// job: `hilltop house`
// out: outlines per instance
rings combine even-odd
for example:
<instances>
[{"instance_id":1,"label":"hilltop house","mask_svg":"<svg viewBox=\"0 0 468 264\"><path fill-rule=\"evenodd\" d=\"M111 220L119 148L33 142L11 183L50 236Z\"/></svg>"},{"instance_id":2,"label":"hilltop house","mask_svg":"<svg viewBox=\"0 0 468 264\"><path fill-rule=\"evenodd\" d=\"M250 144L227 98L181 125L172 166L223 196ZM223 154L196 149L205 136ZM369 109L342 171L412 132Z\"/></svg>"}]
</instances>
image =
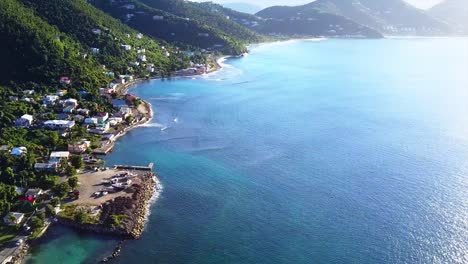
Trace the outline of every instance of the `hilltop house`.
<instances>
[{"instance_id":1,"label":"hilltop house","mask_svg":"<svg viewBox=\"0 0 468 264\"><path fill-rule=\"evenodd\" d=\"M70 78L66 76L61 76L59 80L60 84L64 84L68 85L71 84L71 80Z\"/></svg>"},{"instance_id":2,"label":"hilltop house","mask_svg":"<svg viewBox=\"0 0 468 264\"><path fill-rule=\"evenodd\" d=\"M63 101L62 102L64 106L72 106L77 107L78 105L78 100L76 99L71 98L67 99Z\"/></svg>"},{"instance_id":3,"label":"hilltop house","mask_svg":"<svg viewBox=\"0 0 468 264\"><path fill-rule=\"evenodd\" d=\"M136 35L137 40L138 39L142 39L143 38L143 34L139 33Z\"/></svg>"},{"instance_id":4,"label":"hilltop house","mask_svg":"<svg viewBox=\"0 0 468 264\"><path fill-rule=\"evenodd\" d=\"M74 127L75 125L75 121L59 120L49 120L43 123L46 128L55 130L58 129L70 129Z\"/></svg>"},{"instance_id":5,"label":"hilltop house","mask_svg":"<svg viewBox=\"0 0 468 264\"><path fill-rule=\"evenodd\" d=\"M98 35L100 35L102 33L101 29L100 29L94 28L96 29L92 29L92 33Z\"/></svg>"},{"instance_id":6,"label":"hilltop house","mask_svg":"<svg viewBox=\"0 0 468 264\"><path fill-rule=\"evenodd\" d=\"M23 213L13 212L9 212L3 219L5 224L10 225L17 225L21 223L22 222L24 218L24 214Z\"/></svg>"},{"instance_id":7,"label":"hilltop house","mask_svg":"<svg viewBox=\"0 0 468 264\"><path fill-rule=\"evenodd\" d=\"M121 48L127 51L133 50L132 49L131 45L127 45L123 44L122 46L121 44Z\"/></svg>"},{"instance_id":8,"label":"hilltop house","mask_svg":"<svg viewBox=\"0 0 468 264\"><path fill-rule=\"evenodd\" d=\"M146 62L147 60L146 55L142 54L140 54L139 56L138 54L138 59L143 62Z\"/></svg>"},{"instance_id":9,"label":"hilltop house","mask_svg":"<svg viewBox=\"0 0 468 264\"><path fill-rule=\"evenodd\" d=\"M33 116L31 115L26 114L20 117L21 118L16 119L15 124L18 127L28 127L32 125L33 120Z\"/></svg>"},{"instance_id":10,"label":"hilltop house","mask_svg":"<svg viewBox=\"0 0 468 264\"><path fill-rule=\"evenodd\" d=\"M87 150L91 145L91 141L86 140L82 140L82 141L72 144L68 144L68 151L72 153L79 154L81 154L87 151Z\"/></svg>"},{"instance_id":11,"label":"hilltop house","mask_svg":"<svg viewBox=\"0 0 468 264\"><path fill-rule=\"evenodd\" d=\"M16 147L11 150L10 154L16 156L21 156L27 153L27 148L22 146L20 147Z\"/></svg>"},{"instance_id":12,"label":"hilltop house","mask_svg":"<svg viewBox=\"0 0 468 264\"><path fill-rule=\"evenodd\" d=\"M85 120L85 116L77 114L78 115L74 115L73 117L73 121L74 120L77 122L81 123Z\"/></svg>"},{"instance_id":13,"label":"hilltop house","mask_svg":"<svg viewBox=\"0 0 468 264\"><path fill-rule=\"evenodd\" d=\"M126 106L120 106L118 112L117 112L112 116L117 117L121 117L122 119L126 119L128 117L132 115L132 110L129 106L125 105Z\"/></svg>"},{"instance_id":14,"label":"hilltop house","mask_svg":"<svg viewBox=\"0 0 468 264\"><path fill-rule=\"evenodd\" d=\"M96 54L98 54L100 51L100 49L95 47L92 47L91 49L91 53Z\"/></svg>"}]
</instances>

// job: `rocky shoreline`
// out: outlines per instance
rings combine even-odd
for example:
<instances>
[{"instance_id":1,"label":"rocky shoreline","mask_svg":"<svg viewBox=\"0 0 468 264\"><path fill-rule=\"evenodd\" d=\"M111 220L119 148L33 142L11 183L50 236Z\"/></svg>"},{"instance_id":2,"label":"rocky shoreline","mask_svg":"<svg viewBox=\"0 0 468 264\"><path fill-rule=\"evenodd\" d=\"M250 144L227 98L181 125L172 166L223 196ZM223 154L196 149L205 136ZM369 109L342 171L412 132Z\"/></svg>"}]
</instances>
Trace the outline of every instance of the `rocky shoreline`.
<instances>
[{"instance_id":1,"label":"rocky shoreline","mask_svg":"<svg viewBox=\"0 0 468 264\"><path fill-rule=\"evenodd\" d=\"M136 184L131 187L135 190L131 197L118 197L113 200L109 201L102 205L102 212L99 220L99 224L80 224L70 219L58 217L58 223L71 227L78 230L100 234L119 236L126 239L137 239L140 237L144 230L147 212L151 204L152 198L156 193L159 194L160 190L157 186L159 185L159 181L153 172L142 176L141 184ZM121 226L110 226L109 223L113 215L118 215L125 216Z\"/></svg>"}]
</instances>

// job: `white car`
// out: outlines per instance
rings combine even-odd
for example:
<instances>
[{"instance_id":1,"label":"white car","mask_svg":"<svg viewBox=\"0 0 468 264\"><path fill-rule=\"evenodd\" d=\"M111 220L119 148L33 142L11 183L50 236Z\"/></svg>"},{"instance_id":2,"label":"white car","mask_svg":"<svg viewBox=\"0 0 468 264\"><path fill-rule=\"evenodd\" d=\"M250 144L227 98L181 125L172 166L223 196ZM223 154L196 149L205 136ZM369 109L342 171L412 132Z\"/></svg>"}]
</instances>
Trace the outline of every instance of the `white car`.
<instances>
[{"instance_id":1,"label":"white car","mask_svg":"<svg viewBox=\"0 0 468 264\"><path fill-rule=\"evenodd\" d=\"M18 246L22 245L24 241L22 240L24 239L20 239L16 241L15 245Z\"/></svg>"}]
</instances>

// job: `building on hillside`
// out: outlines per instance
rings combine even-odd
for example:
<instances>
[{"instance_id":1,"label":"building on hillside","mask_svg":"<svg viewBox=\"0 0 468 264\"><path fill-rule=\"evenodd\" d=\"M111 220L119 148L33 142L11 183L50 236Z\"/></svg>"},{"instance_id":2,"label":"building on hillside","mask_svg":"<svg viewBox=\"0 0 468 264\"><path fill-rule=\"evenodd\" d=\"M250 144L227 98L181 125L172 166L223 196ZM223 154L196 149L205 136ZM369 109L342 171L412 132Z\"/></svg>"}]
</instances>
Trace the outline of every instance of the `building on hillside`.
<instances>
[{"instance_id":1,"label":"building on hillside","mask_svg":"<svg viewBox=\"0 0 468 264\"><path fill-rule=\"evenodd\" d=\"M23 127L26 128L31 126L33 122L34 119L32 115L24 114L26 115L21 116L20 118L16 119L15 124L15 126L19 127Z\"/></svg>"},{"instance_id":2,"label":"building on hillside","mask_svg":"<svg viewBox=\"0 0 468 264\"><path fill-rule=\"evenodd\" d=\"M57 172L58 168L58 164L56 163L35 163L34 168L35 171L38 172Z\"/></svg>"},{"instance_id":3,"label":"building on hillside","mask_svg":"<svg viewBox=\"0 0 468 264\"><path fill-rule=\"evenodd\" d=\"M142 54L140 54L139 56L138 54L138 59L143 62L146 62L147 60L146 55Z\"/></svg>"},{"instance_id":4,"label":"building on hillside","mask_svg":"<svg viewBox=\"0 0 468 264\"><path fill-rule=\"evenodd\" d=\"M22 156L26 154L27 152L27 148L23 146L19 146L21 147L15 147L11 150L10 154L16 156Z\"/></svg>"},{"instance_id":5,"label":"building on hillside","mask_svg":"<svg viewBox=\"0 0 468 264\"><path fill-rule=\"evenodd\" d=\"M96 124L98 123L98 119L94 117L90 117L92 118L86 118L84 121L84 123L89 125L90 124Z\"/></svg>"},{"instance_id":6,"label":"building on hillside","mask_svg":"<svg viewBox=\"0 0 468 264\"><path fill-rule=\"evenodd\" d=\"M82 140L82 141L72 144L68 144L68 151L71 153L77 154L81 154L87 151L87 150L91 145L91 141L86 140Z\"/></svg>"},{"instance_id":7,"label":"building on hillside","mask_svg":"<svg viewBox=\"0 0 468 264\"><path fill-rule=\"evenodd\" d=\"M97 118L98 123L102 123L106 122L109 117L109 114L106 112L102 112L98 113L93 117Z\"/></svg>"},{"instance_id":8,"label":"building on hillside","mask_svg":"<svg viewBox=\"0 0 468 264\"><path fill-rule=\"evenodd\" d=\"M52 151L50 155L50 160L55 162L56 161L64 160L68 160L70 156L70 152L68 151Z\"/></svg>"},{"instance_id":9,"label":"building on hillside","mask_svg":"<svg viewBox=\"0 0 468 264\"><path fill-rule=\"evenodd\" d=\"M43 194L43 190L38 188L34 189L28 189L28 191L26 191L25 196L26 197L30 197L36 199L41 195Z\"/></svg>"},{"instance_id":10,"label":"building on hillside","mask_svg":"<svg viewBox=\"0 0 468 264\"><path fill-rule=\"evenodd\" d=\"M96 29L92 29L92 33L98 35L100 35L102 33L101 29L95 28Z\"/></svg>"},{"instance_id":11,"label":"building on hillside","mask_svg":"<svg viewBox=\"0 0 468 264\"><path fill-rule=\"evenodd\" d=\"M127 45L123 44L122 46L121 44L121 48L127 51L128 51L132 50L132 46L131 45Z\"/></svg>"},{"instance_id":12,"label":"building on hillside","mask_svg":"<svg viewBox=\"0 0 468 264\"><path fill-rule=\"evenodd\" d=\"M59 96L55 95L48 95L44 97L43 102L46 105L55 105L55 104L59 98Z\"/></svg>"},{"instance_id":13,"label":"building on hillside","mask_svg":"<svg viewBox=\"0 0 468 264\"><path fill-rule=\"evenodd\" d=\"M139 33L136 35L137 40L138 39L142 39L143 38L143 34Z\"/></svg>"},{"instance_id":14,"label":"building on hillside","mask_svg":"<svg viewBox=\"0 0 468 264\"><path fill-rule=\"evenodd\" d=\"M9 212L3 219L5 224L10 225L18 225L22 222L24 218L24 214L23 213L15 212Z\"/></svg>"},{"instance_id":15,"label":"building on hillside","mask_svg":"<svg viewBox=\"0 0 468 264\"><path fill-rule=\"evenodd\" d=\"M56 130L61 129L70 129L74 127L75 125L75 121L61 120L47 120L49 121L45 121L44 124L45 128Z\"/></svg>"},{"instance_id":16,"label":"building on hillside","mask_svg":"<svg viewBox=\"0 0 468 264\"><path fill-rule=\"evenodd\" d=\"M71 80L70 77L66 76L61 76L59 80L60 84L64 84L68 85L71 84Z\"/></svg>"},{"instance_id":17,"label":"building on hillside","mask_svg":"<svg viewBox=\"0 0 468 264\"><path fill-rule=\"evenodd\" d=\"M61 97L66 95L67 94L67 90L58 90L55 94L56 96Z\"/></svg>"},{"instance_id":18,"label":"building on hillside","mask_svg":"<svg viewBox=\"0 0 468 264\"><path fill-rule=\"evenodd\" d=\"M63 113L70 114L74 112L75 108L74 106L68 106L62 109Z\"/></svg>"},{"instance_id":19,"label":"building on hillside","mask_svg":"<svg viewBox=\"0 0 468 264\"><path fill-rule=\"evenodd\" d=\"M85 116L77 114L78 115L74 115L73 118L73 120L76 122L82 123L85 119Z\"/></svg>"},{"instance_id":20,"label":"building on hillside","mask_svg":"<svg viewBox=\"0 0 468 264\"><path fill-rule=\"evenodd\" d=\"M76 113L81 115L88 116L90 112L90 111L91 110L87 109L80 108L76 110Z\"/></svg>"}]
</instances>

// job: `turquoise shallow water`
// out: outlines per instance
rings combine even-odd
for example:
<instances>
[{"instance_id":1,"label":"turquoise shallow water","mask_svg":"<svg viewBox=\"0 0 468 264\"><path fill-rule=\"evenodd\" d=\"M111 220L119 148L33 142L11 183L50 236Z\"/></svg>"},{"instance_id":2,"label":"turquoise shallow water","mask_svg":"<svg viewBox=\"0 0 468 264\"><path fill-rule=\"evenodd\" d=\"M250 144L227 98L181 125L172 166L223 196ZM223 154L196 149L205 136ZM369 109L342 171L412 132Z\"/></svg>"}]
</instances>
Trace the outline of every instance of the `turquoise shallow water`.
<instances>
[{"instance_id":1,"label":"turquoise shallow water","mask_svg":"<svg viewBox=\"0 0 468 264\"><path fill-rule=\"evenodd\" d=\"M299 263L468 263L468 67L468 39L442 39L408 39L297 41L257 46L246 58L229 60L222 71L202 78L167 81L153 81L140 85L132 91L152 103L157 115L152 123L129 133L108 158L108 164L129 163L145 164L154 160L165 190L153 208L145 233L140 240L127 243L122 256L116 263ZM95 236L79 235L67 229L59 229L47 242L33 251L27 263L94 263L113 248L115 241Z\"/></svg>"}]
</instances>

